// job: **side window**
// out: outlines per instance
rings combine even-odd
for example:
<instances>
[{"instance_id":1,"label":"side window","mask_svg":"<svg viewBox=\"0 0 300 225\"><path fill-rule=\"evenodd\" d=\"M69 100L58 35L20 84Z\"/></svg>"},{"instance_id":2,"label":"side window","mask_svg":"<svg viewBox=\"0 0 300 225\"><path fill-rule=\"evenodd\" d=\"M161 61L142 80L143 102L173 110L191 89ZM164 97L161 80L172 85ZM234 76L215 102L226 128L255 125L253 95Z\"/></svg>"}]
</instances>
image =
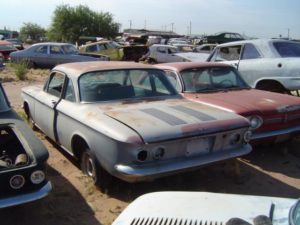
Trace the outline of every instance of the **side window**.
<instances>
[{"instance_id":1,"label":"side window","mask_svg":"<svg viewBox=\"0 0 300 225\"><path fill-rule=\"evenodd\" d=\"M252 59L261 58L261 56L255 47L251 44L246 44L244 47L242 57L241 59Z\"/></svg>"},{"instance_id":2,"label":"side window","mask_svg":"<svg viewBox=\"0 0 300 225\"><path fill-rule=\"evenodd\" d=\"M52 75L51 73L50 79L47 90L45 91L52 95L57 96L55 97L60 97L62 92L64 80L64 75L60 73L53 73Z\"/></svg>"},{"instance_id":3,"label":"side window","mask_svg":"<svg viewBox=\"0 0 300 225\"><path fill-rule=\"evenodd\" d=\"M43 46L41 46L36 49L35 52L41 54L47 54L47 47L49 46L45 45Z\"/></svg>"},{"instance_id":4,"label":"side window","mask_svg":"<svg viewBox=\"0 0 300 225\"><path fill-rule=\"evenodd\" d=\"M179 82L178 78L175 73L174 73L170 71L166 71L166 74L168 79L178 92L181 92L181 88L180 81Z\"/></svg>"},{"instance_id":5,"label":"side window","mask_svg":"<svg viewBox=\"0 0 300 225\"><path fill-rule=\"evenodd\" d=\"M216 58L216 61L229 61L238 60L240 56L241 46L231 46L227 47L224 47L219 49L218 54Z\"/></svg>"},{"instance_id":6,"label":"side window","mask_svg":"<svg viewBox=\"0 0 300 225\"><path fill-rule=\"evenodd\" d=\"M71 80L69 79L68 78L68 83L66 89L65 99L72 102L75 102L75 94L73 84Z\"/></svg>"},{"instance_id":7,"label":"side window","mask_svg":"<svg viewBox=\"0 0 300 225\"><path fill-rule=\"evenodd\" d=\"M102 51L107 49L106 48L104 44L98 44L98 51Z\"/></svg>"},{"instance_id":8,"label":"side window","mask_svg":"<svg viewBox=\"0 0 300 225\"><path fill-rule=\"evenodd\" d=\"M97 45L90 45L92 46L87 46L86 48L86 52L97 52Z\"/></svg>"},{"instance_id":9,"label":"side window","mask_svg":"<svg viewBox=\"0 0 300 225\"><path fill-rule=\"evenodd\" d=\"M63 52L62 52L60 47L58 46L50 46L50 54L63 54Z\"/></svg>"},{"instance_id":10,"label":"side window","mask_svg":"<svg viewBox=\"0 0 300 225\"><path fill-rule=\"evenodd\" d=\"M165 54L166 52L166 48L164 47L158 47L157 49L157 53L158 52Z\"/></svg>"}]
</instances>

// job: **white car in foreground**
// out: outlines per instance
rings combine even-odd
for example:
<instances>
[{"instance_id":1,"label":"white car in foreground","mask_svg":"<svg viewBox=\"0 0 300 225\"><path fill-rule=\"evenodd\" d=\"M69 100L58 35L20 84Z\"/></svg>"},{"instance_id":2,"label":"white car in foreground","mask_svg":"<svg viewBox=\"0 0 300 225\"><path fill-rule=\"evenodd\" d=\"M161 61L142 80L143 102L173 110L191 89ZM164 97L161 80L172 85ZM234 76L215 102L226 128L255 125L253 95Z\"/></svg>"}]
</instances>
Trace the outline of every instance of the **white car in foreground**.
<instances>
[{"instance_id":1,"label":"white car in foreground","mask_svg":"<svg viewBox=\"0 0 300 225\"><path fill-rule=\"evenodd\" d=\"M158 225L162 224L173 225L244 225L252 224L257 225L300 225L300 204L299 200L293 199L273 197L257 196L230 194L226 194L203 192L157 192L146 194L138 198L129 205L111 225Z\"/></svg>"},{"instance_id":2,"label":"white car in foreground","mask_svg":"<svg viewBox=\"0 0 300 225\"><path fill-rule=\"evenodd\" d=\"M211 62L221 61L235 66L240 72L245 81L253 88L283 93L296 90L300 90L300 43L298 42L276 39L257 39L255 40L249 40L239 41L218 45L208 59Z\"/></svg>"}]
</instances>

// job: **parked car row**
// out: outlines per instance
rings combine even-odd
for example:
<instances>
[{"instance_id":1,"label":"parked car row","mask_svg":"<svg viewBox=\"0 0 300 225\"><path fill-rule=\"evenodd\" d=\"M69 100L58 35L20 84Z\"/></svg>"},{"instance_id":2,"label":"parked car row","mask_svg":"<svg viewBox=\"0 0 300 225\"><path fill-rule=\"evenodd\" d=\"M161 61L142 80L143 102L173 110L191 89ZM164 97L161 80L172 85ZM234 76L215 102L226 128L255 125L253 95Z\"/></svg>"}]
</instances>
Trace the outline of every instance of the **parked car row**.
<instances>
[{"instance_id":1,"label":"parked car row","mask_svg":"<svg viewBox=\"0 0 300 225\"><path fill-rule=\"evenodd\" d=\"M128 182L147 181L174 174L197 169L203 166L248 154L252 150L251 145L264 144L285 144L300 134L300 101L298 97L252 89L234 66L222 63L183 62L158 64L154 66L141 63L91 60L57 65L51 71L44 85L22 88L23 107L31 125L39 129L80 162L82 171L94 181L101 188L107 188L113 176ZM5 193L12 193L0 199L0 208L38 199L48 194L52 185L47 181L44 169L48 154L42 144L26 130L26 125L15 115L1 87L0 97L1 101L0 114L4 118L0 125L1 140L4 147L0 153L0 173ZM30 51L34 55L42 51L45 55L44 60L51 61L51 55L55 51L61 54L72 54L77 50L71 45L62 43L58 44L44 43L31 46ZM224 45L218 45L208 60L219 59L216 55ZM26 50L11 53L11 60L21 61L17 53L23 54ZM287 42L287 46L291 46L297 56L297 50L293 42ZM246 54L246 47L242 47L241 54ZM152 45L156 47L164 47L168 45ZM52 67L58 63L51 63Z\"/></svg>"}]
</instances>

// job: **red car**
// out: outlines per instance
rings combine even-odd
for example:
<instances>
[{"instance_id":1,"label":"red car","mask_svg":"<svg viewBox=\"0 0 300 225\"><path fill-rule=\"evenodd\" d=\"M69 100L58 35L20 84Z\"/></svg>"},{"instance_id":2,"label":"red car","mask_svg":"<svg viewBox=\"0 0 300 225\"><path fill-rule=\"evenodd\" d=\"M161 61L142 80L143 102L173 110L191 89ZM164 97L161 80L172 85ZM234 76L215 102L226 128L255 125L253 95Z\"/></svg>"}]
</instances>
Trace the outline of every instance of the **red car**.
<instances>
[{"instance_id":1,"label":"red car","mask_svg":"<svg viewBox=\"0 0 300 225\"><path fill-rule=\"evenodd\" d=\"M0 54L1 52L3 56L5 61L7 61L9 58L10 53L18 50L13 44L5 40L0 40Z\"/></svg>"},{"instance_id":2,"label":"red car","mask_svg":"<svg viewBox=\"0 0 300 225\"><path fill-rule=\"evenodd\" d=\"M294 137L300 135L300 97L259 90L250 88L241 77L237 70L233 67L225 64L217 63L203 63L186 62L182 63L176 63L156 64L157 67L165 70L168 77L176 88L185 98L207 105L213 106L217 108L236 113L248 118L251 124L253 132L251 144L274 143L284 143L290 140Z\"/></svg>"}]
</instances>

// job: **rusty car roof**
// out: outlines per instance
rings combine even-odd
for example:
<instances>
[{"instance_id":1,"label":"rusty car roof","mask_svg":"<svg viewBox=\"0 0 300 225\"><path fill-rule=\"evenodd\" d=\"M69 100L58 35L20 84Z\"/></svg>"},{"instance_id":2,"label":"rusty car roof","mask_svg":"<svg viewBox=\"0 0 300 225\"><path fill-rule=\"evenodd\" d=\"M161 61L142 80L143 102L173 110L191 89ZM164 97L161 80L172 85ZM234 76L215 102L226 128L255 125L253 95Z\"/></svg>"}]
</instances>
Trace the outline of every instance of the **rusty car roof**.
<instances>
[{"instance_id":1,"label":"rusty car roof","mask_svg":"<svg viewBox=\"0 0 300 225\"><path fill-rule=\"evenodd\" d=\"M66 73L71 76L76 77L80 76L81 74L93 71L112 70L133 69L160 69L150 65L140 63L130 62L110 61L90 61L88 62L77 62L57 65L53 70L58 70L63 72Z\"/></svg>"},{"instance_id":2,"label":"rusty car roof","mask_svg":"<svg viewBox=\"0 0 300 225\"><path fill-rule=\"evenodd\" d=\"M155 67L162 69L170 69L174 70L175 69L178 71L180 71L188 69L198 68L213 67L231 67L230 65L222 63L212 62L173 62L175 63L170 63L156 64Z\"/></svg>"}]
</instances>

